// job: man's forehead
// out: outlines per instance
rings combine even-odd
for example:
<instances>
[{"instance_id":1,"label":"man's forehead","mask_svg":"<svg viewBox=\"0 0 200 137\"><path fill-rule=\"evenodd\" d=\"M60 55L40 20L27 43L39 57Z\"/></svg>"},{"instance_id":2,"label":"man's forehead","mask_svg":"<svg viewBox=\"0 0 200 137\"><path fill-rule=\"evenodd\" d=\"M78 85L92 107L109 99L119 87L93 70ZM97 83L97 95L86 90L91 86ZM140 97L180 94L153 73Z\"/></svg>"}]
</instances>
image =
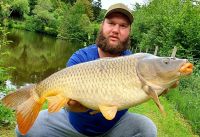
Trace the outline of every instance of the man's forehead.
<instances>
[{"instance_id":1,"label":"man's forehead","mask_svg":"<svg viewBox=\"0 0 200 137\"><path fill-rule=\"evenodd\" d=\"M109 20L115 18L119 18L123 19L126 23L130 25L130 22L127 16L119 12L116 12L112 13L105 18Z\"/></svg>"}]
</instances>

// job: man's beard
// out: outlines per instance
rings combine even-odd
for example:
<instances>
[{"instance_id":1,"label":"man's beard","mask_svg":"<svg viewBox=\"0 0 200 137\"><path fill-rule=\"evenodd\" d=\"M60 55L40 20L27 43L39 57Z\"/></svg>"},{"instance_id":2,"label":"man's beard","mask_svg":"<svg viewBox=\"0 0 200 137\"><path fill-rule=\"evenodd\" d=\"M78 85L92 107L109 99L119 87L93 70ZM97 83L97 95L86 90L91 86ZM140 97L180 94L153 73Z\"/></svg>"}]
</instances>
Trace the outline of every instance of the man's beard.
<instances>
[{"instance_id":1,"label":"man's beard","mask_svg":"<svg viewBox=\"0 0 200 137\"><path fill-rule=\"evenodd\" d=\"M103 35L103 34L102 30L101 30L98 35L96 41L96 45L103 51L113 55L119 55L124 51L128 49L130 45L130 37L129 37L123 42L119 42L117 45L113 46L109 45L109 41L107 37L106 39Z\"/></svg>"}]
</instances>

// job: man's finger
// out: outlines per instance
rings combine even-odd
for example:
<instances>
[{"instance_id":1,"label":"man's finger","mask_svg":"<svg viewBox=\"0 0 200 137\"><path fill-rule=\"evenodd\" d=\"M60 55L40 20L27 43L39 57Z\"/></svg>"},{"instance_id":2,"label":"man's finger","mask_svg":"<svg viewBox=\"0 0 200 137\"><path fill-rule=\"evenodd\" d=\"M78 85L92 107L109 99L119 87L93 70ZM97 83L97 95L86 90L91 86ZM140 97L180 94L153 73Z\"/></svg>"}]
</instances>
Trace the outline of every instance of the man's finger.
<instances>
[{"instance_id":1,"label":"man's finger","mask_svg":"<svg viewBox=\"0 0 200 137\"><path fill-rule=\"evenodd\" d=\"M69 106L67 107L68 109L69 110L73 112L85 112L89 109L85 107L78 102L74 100L72 100L70 99L67 104Z\"/></svg>"},{"instance_id":2,"label":"man's finger","mask_svg":"<svg viewBox=\"0 0 200 137\"><path fill-rule=\"evenodd\" d=\"M81 104L77 102L78 101L72 100L70 99L67 104L70 106L76 106Z\"/></svg>"}]
</instances>

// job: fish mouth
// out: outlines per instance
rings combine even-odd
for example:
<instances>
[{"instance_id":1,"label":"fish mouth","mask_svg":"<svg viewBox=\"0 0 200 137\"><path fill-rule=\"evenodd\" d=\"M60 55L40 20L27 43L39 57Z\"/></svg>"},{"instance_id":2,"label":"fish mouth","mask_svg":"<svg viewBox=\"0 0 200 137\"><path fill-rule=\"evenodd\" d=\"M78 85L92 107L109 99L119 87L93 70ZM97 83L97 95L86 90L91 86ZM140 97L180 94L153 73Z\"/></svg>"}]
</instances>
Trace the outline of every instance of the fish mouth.
<instances>
[{"instance_id":1,"label":"fish mouth","mask_svg":"<svg viewBox=\"0 0 200 137\"><path fill-rule=\"evenodd\" d=\"M187 62L183 64L179 70L179 71L181 74L182 75L190 75L193 71L193 64L188 62Z\"/></svg>"}]
</instances>

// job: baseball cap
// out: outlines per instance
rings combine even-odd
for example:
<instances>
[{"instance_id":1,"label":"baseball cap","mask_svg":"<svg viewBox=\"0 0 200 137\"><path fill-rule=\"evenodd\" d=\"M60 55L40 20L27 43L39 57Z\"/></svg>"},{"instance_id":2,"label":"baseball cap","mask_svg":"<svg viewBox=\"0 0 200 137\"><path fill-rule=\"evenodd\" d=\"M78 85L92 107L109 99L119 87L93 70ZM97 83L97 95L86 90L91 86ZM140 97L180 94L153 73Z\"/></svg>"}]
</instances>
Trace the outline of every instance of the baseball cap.
<instances>
[{"instance_id":1,"label":"baseball cap","mask_svg":"<svg viewBox=\"0 0 200 137\"><path fill-rule=\"evenodd\" d=\"M121 13L127 16L131 24L132 24L133 20L133 16L131 12L126 5L125 5L121 3L116 3L118 4L111 5L108 9L105 15L105 18L109 16L111 13L115 13L116 12Z\"/></svg>"}]
</instances>

